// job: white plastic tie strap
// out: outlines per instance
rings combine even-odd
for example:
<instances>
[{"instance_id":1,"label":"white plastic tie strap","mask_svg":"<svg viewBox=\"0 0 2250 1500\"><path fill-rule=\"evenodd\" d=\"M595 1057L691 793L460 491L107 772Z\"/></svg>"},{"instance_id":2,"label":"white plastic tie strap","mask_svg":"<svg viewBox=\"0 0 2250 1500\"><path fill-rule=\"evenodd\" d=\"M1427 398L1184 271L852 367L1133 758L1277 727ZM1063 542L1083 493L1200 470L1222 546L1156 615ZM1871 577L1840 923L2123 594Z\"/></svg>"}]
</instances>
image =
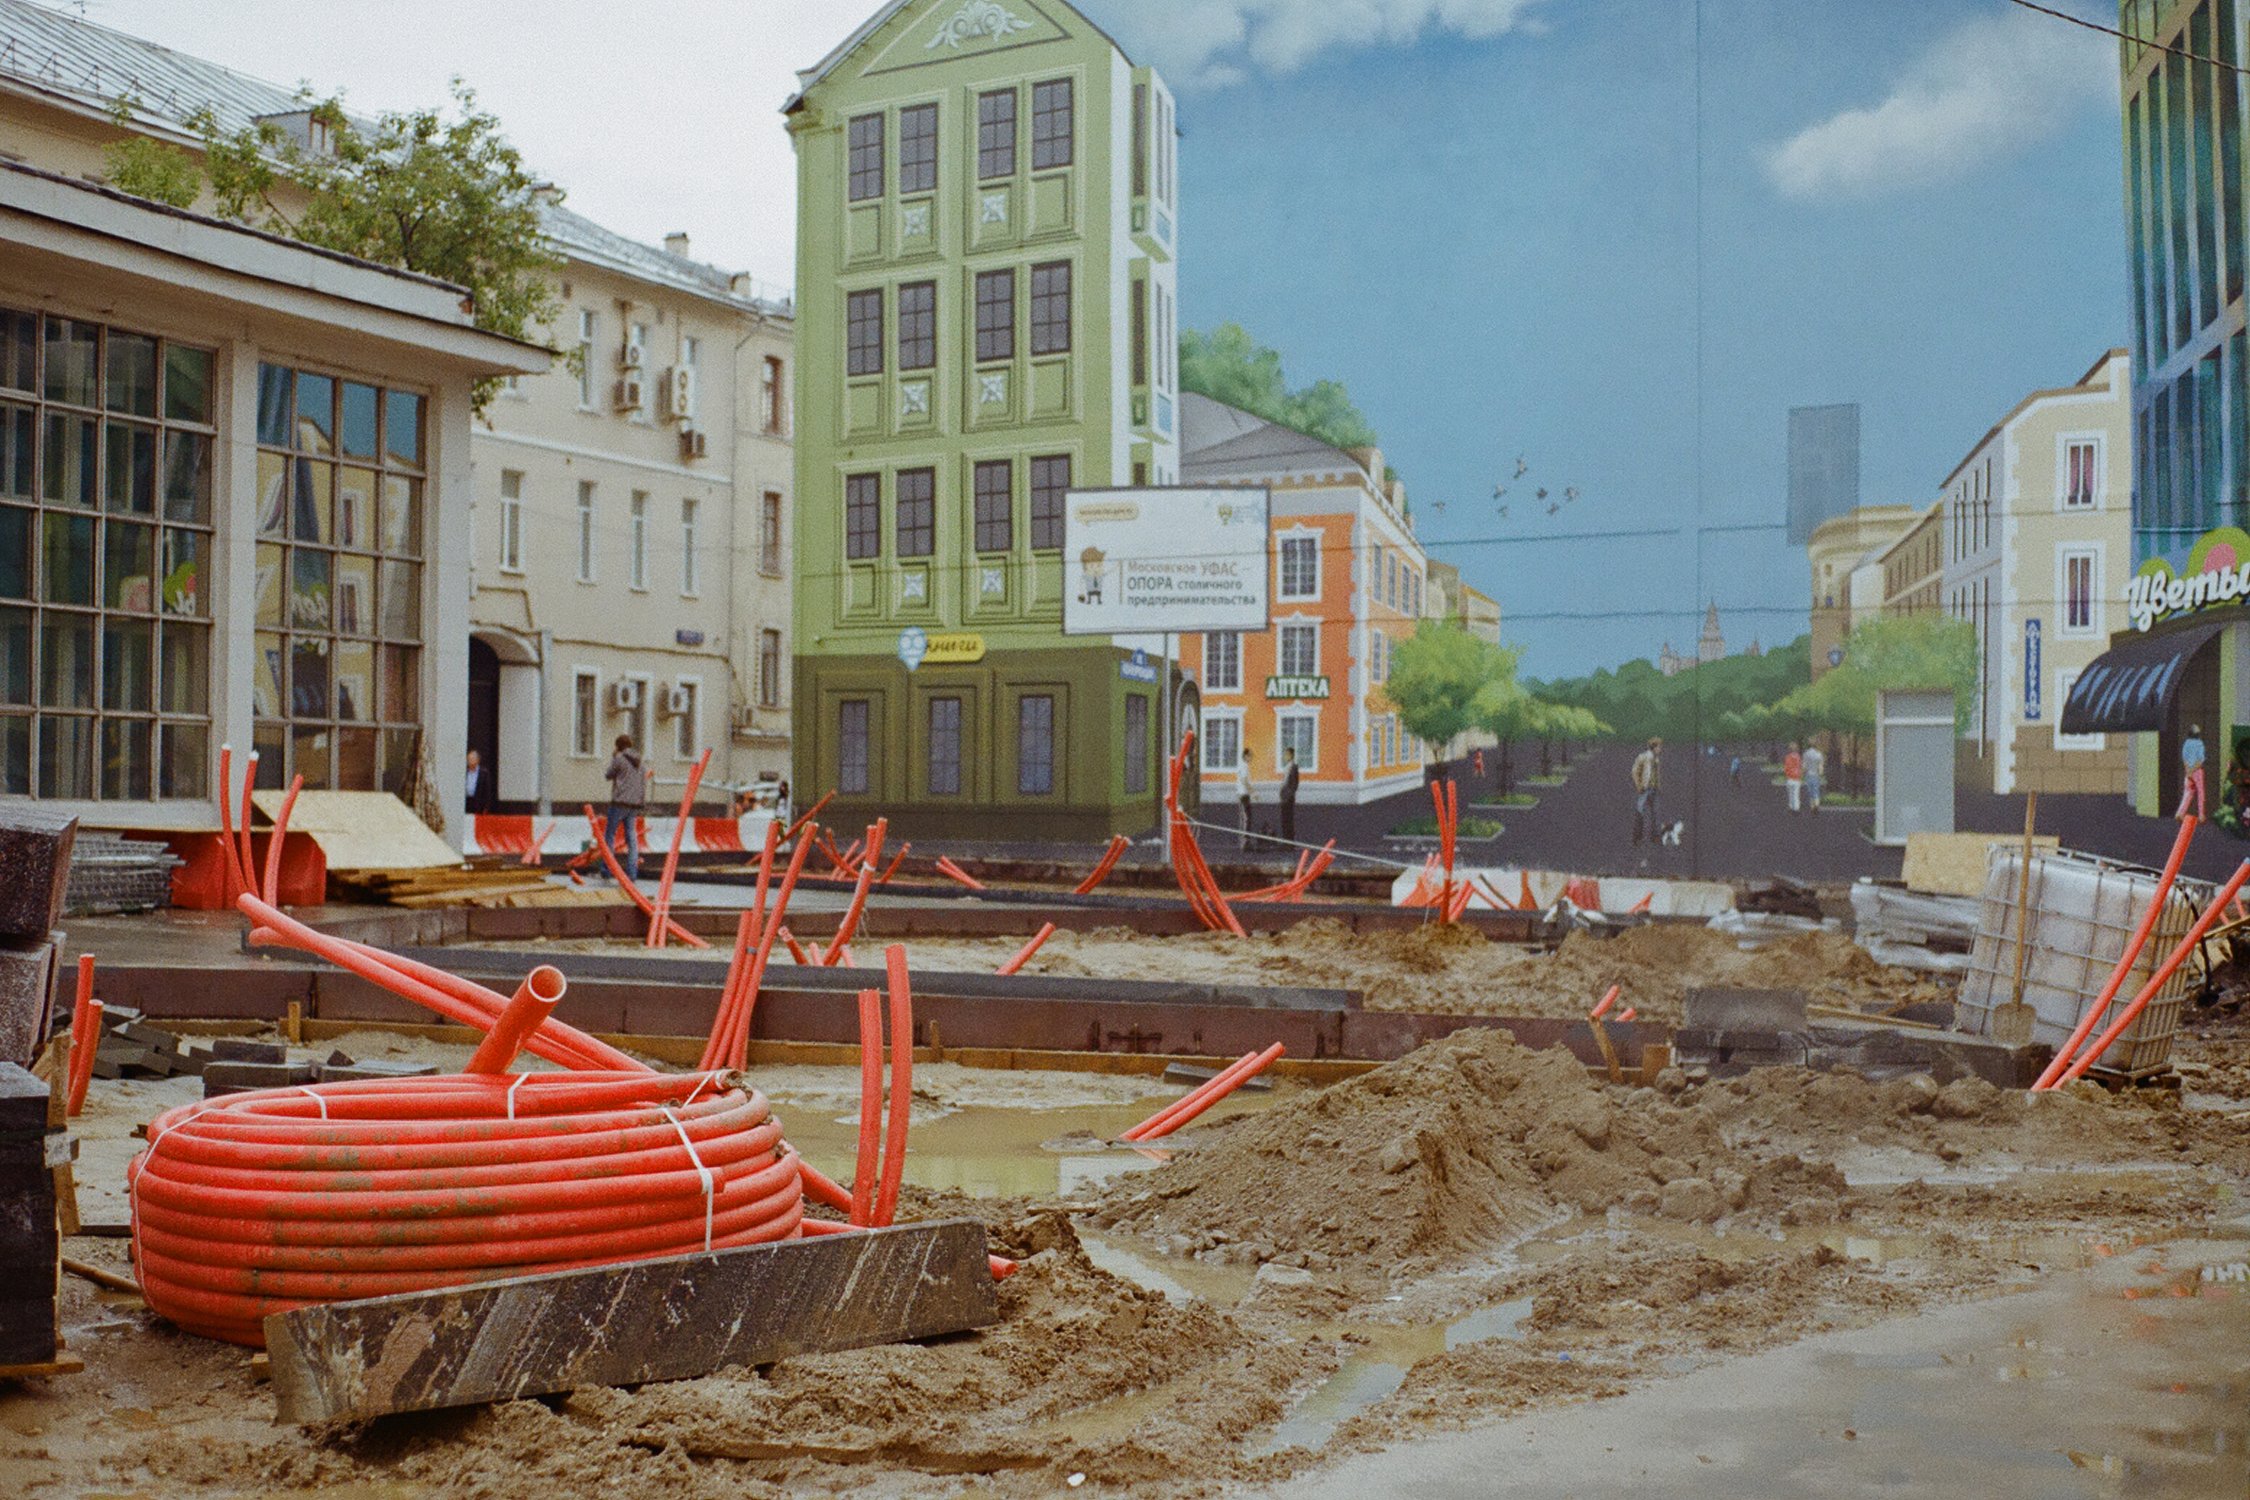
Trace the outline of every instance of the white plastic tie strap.
<instances>
[{"instance_id":1,"label":"white plastic tie strap","mask_svg":"<svg viewBox=\"0 0 2250 1500\"><path fill-rule=\"evenodd\" d=\"M703 1164L692 1140L681 1121L670 1106L659 1106L660 1110L674 1126L702 1183L706 1206L704 1249L707 1253L712 1249L715 1214L715 1177L711 1170Z\"/></svg>"},{"instance_id":2,"label":"white plastic tie strap","mask_svg":"<svg viewBox=\"0 0 2250 1500\"><path fill-rule=\"evenodd\" d=\"M512 1121L516 1119L516 1092L531 1075L527 1073L517 1073L506 1092L506 1118Z\"/></svg>"},{"instance_id":3,"label":"white plastic tie strap","mask_svg":"<svg viewBox=\"0 0 2250 1500\"><path fill-rule=\"evenodd\" d=\"M682 1101L680 1107L684 1108L693 1104L706 1088L711 1087L722 1074L718 1072L712 1072L704 1075L699 1079L696 1085Z\"/></svg>"},{"instance_id":4,"label":"white plastic tie strap","mask_svg":"<svg viewBox=\"0 0 2250 1500\"><path fill-rule=\"evenodd\" d=\"M302 1086L297 1091L311 1097L319 1106L321 1117L325 1123L330 1119L329 1112L325 1097L310 1086Z\"/></svg>"}]
</instances>

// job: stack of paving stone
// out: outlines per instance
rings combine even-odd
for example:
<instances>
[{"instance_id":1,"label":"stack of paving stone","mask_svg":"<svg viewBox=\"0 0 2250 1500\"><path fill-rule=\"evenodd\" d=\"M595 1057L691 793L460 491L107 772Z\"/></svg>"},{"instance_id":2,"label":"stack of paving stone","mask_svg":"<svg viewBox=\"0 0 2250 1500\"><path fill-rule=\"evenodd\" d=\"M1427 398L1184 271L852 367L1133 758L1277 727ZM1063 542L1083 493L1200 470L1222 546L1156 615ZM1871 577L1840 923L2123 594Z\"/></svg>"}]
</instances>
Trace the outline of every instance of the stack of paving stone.
<instances>
[{"instance_id":1,"label":"stack of paving stone","mask_svg":"<svg viewBox=\"0 0 2250 1500\"><path fill-rule=\"evenodd\" d=\"M54 1169L67 1161L68 1138L60 1122L50 1123L55 1113L50 1086L19 1065L0 1061L0 1368L43 1365L54 1360L60 1344L58 1317L60 1231Z\"/></svg>"},{"instance_id":2,"label":"stack of paving stone","mask_svg":"<svg viewBox=\"0 0 2250 1500\"><path fill-rule=\"evenodd\" d=\"M61 985L61 940L54 928L60 917L77 828L76 818L59 817L32 804L0 805L0 1061L28 1067L36 1062L50 1034Z\"/></svg>"},{"instance_id":3,"label":"stack of paving stone","mask_svg":"<svg viewBox=\"0 0 2250 1500\"><path fill-rule=\"evenodd\" d=\"M128 839L115 834L87 831L80 834L70 858L65 911L72 915L113 914L157 910L170 905L172 871L183 862L163 843Z\"/></svg>"}]
</instances>

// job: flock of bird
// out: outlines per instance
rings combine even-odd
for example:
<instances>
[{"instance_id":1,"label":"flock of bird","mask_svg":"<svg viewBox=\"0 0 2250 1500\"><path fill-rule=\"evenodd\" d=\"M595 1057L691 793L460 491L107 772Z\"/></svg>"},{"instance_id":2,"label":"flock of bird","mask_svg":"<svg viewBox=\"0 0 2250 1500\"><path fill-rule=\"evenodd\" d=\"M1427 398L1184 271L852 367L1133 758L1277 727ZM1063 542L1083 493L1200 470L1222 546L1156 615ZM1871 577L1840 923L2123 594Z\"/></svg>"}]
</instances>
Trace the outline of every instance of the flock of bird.
<instances>
[{"instance_id":1,"label":"flock of bird","mask_svg":"<svg viewBox=\"0 0 2250 1500\"><path fill-rule=\"evenodd\" d=\"M1492 495L1498 518L1505 520L1510 514L1511 504L1508 498L1513 485L1519 487L1531 471L1526 458L1520 454L1515 462L1514 471L1507 479L1495 484ZM1550 499L1550 489L1544 486L1535 487L1532 499L1534 507L1544 503L1547 516L1554 516L1579 499L1582 491L1575 485L1564 486L1560 499ZM1433 501L1433 511L1442 515L1446 508L1444 500Z\"/></svg>"}]
</instances>

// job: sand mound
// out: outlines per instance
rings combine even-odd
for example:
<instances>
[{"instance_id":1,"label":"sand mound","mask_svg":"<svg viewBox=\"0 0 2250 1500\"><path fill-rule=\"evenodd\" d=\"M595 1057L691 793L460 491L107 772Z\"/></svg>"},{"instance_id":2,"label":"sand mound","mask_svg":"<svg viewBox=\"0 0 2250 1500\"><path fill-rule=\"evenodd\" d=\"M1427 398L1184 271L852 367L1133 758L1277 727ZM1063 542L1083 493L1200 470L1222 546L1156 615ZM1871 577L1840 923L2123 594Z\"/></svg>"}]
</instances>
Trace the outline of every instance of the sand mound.
<instances>
[{"instance_id":1,"label":"sand mound","mask_svg":"<svg viewBox=\"0 0 2250 1500\"><path fill-rule=\"evenodd\" d=\"M1568 1052L1524 1050L1504 1030L1477 1028L1456 1033L1383 1068L1230 1126L1157 1172L1129 1179L1115 1188L1095 1222L1158 1237L1170 1251L1221 1260L1298 1265L1359 1277L1454 1261L1501 1245L1570 1211L1598 1212L1617 1205L1697 1221L1735 1213L1832 1213L1843 1189L1837 1174L1788 1156L1739 1166L1711 1122L1648 1097L1613 1093L1595 1084Z\"/></svg>"}]
</instances>

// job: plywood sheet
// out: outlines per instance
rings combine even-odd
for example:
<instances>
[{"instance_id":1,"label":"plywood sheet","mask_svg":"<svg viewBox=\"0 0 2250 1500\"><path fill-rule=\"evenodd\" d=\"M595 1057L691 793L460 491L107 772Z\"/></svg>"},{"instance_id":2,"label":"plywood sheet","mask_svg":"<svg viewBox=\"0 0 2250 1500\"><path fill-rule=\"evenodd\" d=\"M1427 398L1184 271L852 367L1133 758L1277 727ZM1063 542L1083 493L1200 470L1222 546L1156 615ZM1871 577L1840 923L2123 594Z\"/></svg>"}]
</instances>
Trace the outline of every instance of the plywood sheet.
<instances>
[{"instance_id":1,"label":"plywood sheet","mask_svg":"<svg viewBox=\"0 0 2250 1500\"><path fill-rule=\"evenodd\" d=\"M321 849L331 871L434 868L461 864L462 855L426 826L404 802L388 792L303 791L290 815L290 831L307 833ZM261 790L253 793L254 806L270 820L277 815L285 794L278 790Z\"/></svg>"},{"instance_id":2,"label":"plywood sheet","mask_svg":"<svg viewBox=\"0 0 2250 1500\"><path fill-rule=\"evenodd\" d=\"M1967 833L1915 833L1908 836L1903 868L1903 878L1908 890L1928 894L1976 897L1982 894L1990 851L1994 846L2021 847L2021 834ZM2058 848L2060 840L2049 835L2034 838L2035 849L2049 854Z\"/></svg>"}]
</instances>

